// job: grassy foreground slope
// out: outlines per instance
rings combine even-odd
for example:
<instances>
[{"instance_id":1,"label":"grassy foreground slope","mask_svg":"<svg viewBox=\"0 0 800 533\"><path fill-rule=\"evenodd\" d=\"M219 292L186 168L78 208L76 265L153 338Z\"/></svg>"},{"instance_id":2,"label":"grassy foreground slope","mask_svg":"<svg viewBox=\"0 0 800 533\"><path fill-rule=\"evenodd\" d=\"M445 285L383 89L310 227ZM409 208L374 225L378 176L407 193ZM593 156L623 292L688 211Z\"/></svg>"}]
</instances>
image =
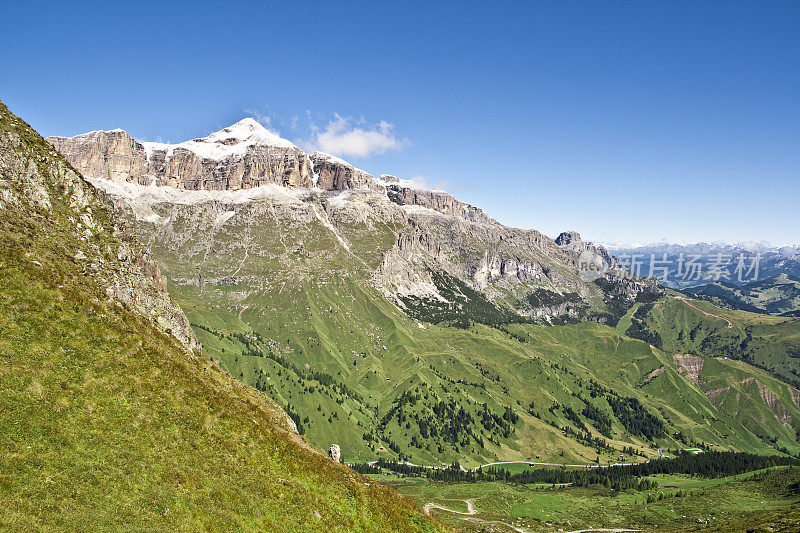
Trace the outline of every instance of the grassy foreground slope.
<instances>
[{"instance_id":1,"label":"grassy foreground slope","mask_svg":"<svg viewBox=\"0 0 800 533\"><path fill-rule=\"evenodd\" d=\"M292 431L283 413L264 395L233 380L212 363L189 352L179 341L154 327L153 322L107 296L104 283L122 268L121 242L95 193L41 137L0 103L0 395L0 530L80 530L90 528L135 530L400 531L437 530L441 528L395 492L326 459Z\"/></svg>"}]
</instances>

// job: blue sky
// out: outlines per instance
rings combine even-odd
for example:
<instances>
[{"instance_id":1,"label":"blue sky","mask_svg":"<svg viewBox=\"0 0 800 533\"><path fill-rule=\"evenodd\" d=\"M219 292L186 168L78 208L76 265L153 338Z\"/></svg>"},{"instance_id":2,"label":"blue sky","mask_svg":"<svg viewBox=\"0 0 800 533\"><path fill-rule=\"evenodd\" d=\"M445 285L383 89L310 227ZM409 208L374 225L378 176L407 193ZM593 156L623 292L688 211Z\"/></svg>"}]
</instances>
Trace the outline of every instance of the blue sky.
<instances>
[{"instance_id":1,"label":"blue sky","mask_svg":"<svg viewBox=\"0 0 800 533\"><path fill-rule=\"evenodd\" d=\"M46 3L11 1L0 4L0 99L44 135L70 135L96 129L123 128L139 139L179 141L205 135L246 116L257 116L286 138L305 145L333 149L358 166L376 174L389 173L442 187L510 225L538 229L552 236L571 228L594 240L625 242L725 240L800 242L800 2L277 2L161 2Z\"/></svg>"}]
</instances>

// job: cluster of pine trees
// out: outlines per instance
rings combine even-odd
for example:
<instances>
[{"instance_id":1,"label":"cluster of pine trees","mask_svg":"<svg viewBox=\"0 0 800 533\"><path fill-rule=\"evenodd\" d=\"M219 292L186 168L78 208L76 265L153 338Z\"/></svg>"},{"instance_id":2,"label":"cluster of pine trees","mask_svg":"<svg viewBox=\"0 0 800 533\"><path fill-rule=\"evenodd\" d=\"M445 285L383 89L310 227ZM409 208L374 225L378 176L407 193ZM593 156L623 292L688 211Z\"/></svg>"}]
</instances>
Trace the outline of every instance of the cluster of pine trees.
<instances>
[{"instance_id":1,"label":"cluster of pine trees","mask_svg":"<svg viewBox=\"0 0 800 533\"><path fill-rule=\"evenodd\" d=\"M663 341L658 332L652 331L647 327L646 320L647 316L654 306L654 303L648 303L639 307L634 313L632 317L631 326L625 331L625 335L649 343L657 348L661 349L663 345Z\"/></svg>"},{"instance_id":2,"label":"cluster of pine trees","mask_svg":"<svg viewBox=\"0 0 800 533\"><path fill-rule=\"evenodd\" d=\"M366 463L350 465L357 471L363 473L378 473L388 470L405 476L424 477L433 481L468 483L488 481L521 484L570 484L576 486L600 485L617 491L626 490L651 490L657 488L657 484L646 477L656 474L683 474L711 478L734 475L775 466L800 465L800 460L791 457L763 456L747 453L710 451L698 454L682 451L677 457L660 459L634 465L574 469L558 468L532 468L519 473L511 473L507 469L494 467L485 469L465 470L457 462L444 468L414 466L394 461L380 460L372 466Z\"/></svg>"},{"instance_id":3,"label":"cluster of pine trees","mask_svg":"<svg viewBox=\"0 0 800 533\"><path fill-rule=\"evenodd\" d=\"M492 326L499 326L510 323L529 322L530 320L509 309L499 307L492 303L481 293L471 288L459 279L444 272L430 270L431 277L439 293L446 301L437 300L430 298L406 297L402 299L408 314L416 319L432 323L444 323L450 326L466 329L474 323L480 323Z\"/></svg>"},{"instance_id":4,"label":"cluster of pine trees","mask_svg":"<svg viewBox=\"0 0 800 533\"><path fill-rule=\"evenodd\" d=\"M519 417L511 407L505 407L502 414L496 413L486 405L482 405L469 401L458 403L449 398L442 399L429 387L424 385L413 390L407 390L392 402L391 407L379 421L378 430L388 443L388 431L391 425L395 424L402 430L411 430L415 424L419 431L418 435L412 435L410 446L425 450L430 446L435 446L441 452L445 443L452 445L456 449L468 447L473 443L480 447L485 447L484 438L496 443L502 438L509 438L513 433Z\"/></svg>"}]
</instances>

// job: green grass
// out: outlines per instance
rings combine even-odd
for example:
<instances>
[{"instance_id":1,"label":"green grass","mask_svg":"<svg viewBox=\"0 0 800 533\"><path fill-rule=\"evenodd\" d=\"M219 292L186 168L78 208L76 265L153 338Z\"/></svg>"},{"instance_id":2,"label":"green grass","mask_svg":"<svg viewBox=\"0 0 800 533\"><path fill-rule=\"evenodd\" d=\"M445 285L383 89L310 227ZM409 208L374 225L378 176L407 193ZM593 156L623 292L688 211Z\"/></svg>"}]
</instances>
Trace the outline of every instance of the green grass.
<instances>
[{"instance_id":1,"label":"green grass","mask_svg":"<svg viewBox=\"0 0 800 533\"><path fill-rule=\"evenodd\" d=\"M535 531L552 531L556 529L601 528L626 528L648 530L685 530L697 527L697 520L705 520L718 527L735 529L738 525L767 517L795 515L794 527L800 526L800 518L797 514L800 498L792 486L800 477L797 469L780 468L715 479L692 478L687 476L651 476L663 486L647 492L613 492L601 487L538 487L490 483L466 484L408 483L397 481L392 485L421 505L432 502L454 510L465 511L463 500L471 499L478 513L475 518L488 521L500 521ZM445 511L433 510L434 515L457 528L469 531L476 529L461 517ZM678 485L678 488L664 488L663 485ZM656 500L648 504L648 494Z\"/></svg>"},{"instance_id":2,"label":"green grass","mask_svg":"<svg viewBox=\"0 0 800 533\"><path fill-rule=\"evenodd\" d=\"M695 386L680 373L671 355L619 334L617 329L591 323L552 327L523 324L505 326L511 334L481 325L465 330L418 323L406 317L352 273L338 278L281 283L279 291L253 291L244 281L234 289L205 289L202 299L194 286L171 286L193 324L204 326L196 329L207 355L244 383L269 383L266 392L282 406L290 405L301 417L310 442L324 449L334 442L342 446L345 460L352 462L397 456L388 448L391 440L415 463L435 465L457 461L470 467L497 460L539 461L591 463L598 457L598 451L567 436L549 424L570 425L561 412L549 413L554 402L581 411L584 404L573 395L582 395L613 416L607 402L591 399L587 384L591 379L621 394L639 399L645 407L667 424L669 436L679 431L698 440L733 449L774 453L767 436L777 436L787 449L799 450L790 427L769 421L769 434L755 434L740 405L711 403L704 388ZM403 392L430 389L441 399L450 398L469 411L486 403L497 413L510 406L522 417L511 437L489 442L484 429L484 447L473 441L466 446L421 438L414 418L431 414L419 406L406 411L406 423L393 418L383 430L377 424ZM651 457L657 447L690 447L667 436L654 444L630 434L615 420L610 444L617 452L600 451L601 462L617 461L622 448L630 445ZM762 371L746 365L740 368L726 363L708 386L720 379L739 382L750 376L775 388L782 398L789 398L789 390ZM252 331L262 339L263 352L288 359L300 372L286 368L269 356L245 356L246 347L230 335ZM303 375L306 370L325 373L357 393L361 398L344 395ZM750 391L746 395L758 417L774 416L757 393ZM799 411L790 399L782 401L791 417ZM234 302L227 290L251 295ZM540 418L528 414L531 402ZM377 440L364 440L364 434L376 435ZM424 445L411 446L412 436Z\"/></svg>"},{"instance_id":3,"label":"green grass","mask_svg":"<svg viewBox=\"0 0 800 533\"><path fill-rule=\"evenodd\" d=\"M632 317L635 312L641 307L642 303L635 303L626 313L620 320L617 325L616 328L619 333L624 334L630 327L632 323Z\"/></svg>"},{"instance_id":4,"label":"green grass","mask_svg":"<svg viewBox=\"0 0 800 533\"><path fill-rule=\"evenodd\" d=\"M437 530L441 527L392 490L327 459L289 430L284 415L267 396L239 383L206 360L188 353L174 338L158 332L150 322L109 300L97 278L119 267L114 251L119 244L108 215L98 202L90 203L96 224L90 237L75 228L79 217L72 206L80 195L94 195L88 186L64 173L64 161L27 126L0 106L2 161L12 161L43 176L41 192L51 200L48 212L24 202L16 208L0 207L0 494L0 529L7 531L72 531L89 529L139 531L257 531L297 530L334 531ZM2 166L0 186L20 197L32 187L27 176ZM78 248L89 250L86 263L105 265L92 272L74 258Z\"/></svg>"},{"instance_id":5,"label":"green grass","mask_svg":"<svg viewBox=\"0 0 800 533\"><path fill-rule=\"evenodd\" d=\"M702 298L707 299L719 306L756 312L777 315L794 312L800 310L800 281L785 274L772 277L740 286L718 282L691 289L687 291Z\"/></svg>"},{"instance_id":6,"label":"green grass","mask_svg":"<svg viewBox=\"0 0 800 533\"><path fill-rule=\"evenodd\" d=\"M234 376L248 384L269 383L265 391L283 407L291 405L301 418L309 440L324 450L332 443L341 444L346 461L373 460L381 456L397 457L388 444L395 443L412 462L435 465L457 461L469 466L500 460L540 461L591 463L599 456L596 450L571 438L549 424L570 425L561 412L549 413L552 404L570 405L579 413L584 405L574 394L589 399L588 380L593 380L624 395L638 398L649 411L667 423L669 436L678 431L698 440L729 448L766 453L774 452L766 438L776 435L788 450L800 450L790 427L769 421L769 432L757 435L738 404L709 402L706 391L687 380L672 361L672 355L621 335L617 329L592 323L552 327L523 324L506 325L508 333L482 325L465 330L420 323L402 314L355 273L345 271L340 277L282 279L259 291L246 280L234 287L205 285L202 294L192 285L169 285L196 329L206 354ZM482 429L484 447L472 440L465 446L421 438L414 418L431 414L419 406L407 412L406 423L393 419L381 430L379 421L403 392L429 389L442 399L449 398L470 411L486 403L497 414L509 406L522 417L510 438L492 437ZM601 461L617 460L622 447L632 446L650 457L657 447L689 447L669 437L653 444L630 434L615 420L610 444L617 452L600 451ZM737 367L720 366L719 378L732 382L754 376L788 399L789 390L752 366ZM267 355L246 356L246 347L231 335L252 332L262 339L263 352L288 359L300 372L285 367ZM357 393L361 399L342 394L302 375L306 370L325 373ZM746 393L756 417L774 416L752 390ZM788 416L800 415L796 404L783 400ZM605 401L592 400L598 407L613 415ZM540 418L528 414L531 402ZM663 368L662 373L648 381L648 375ZM365 440L364 434L374 435L377 440ZM413 437L423 446L410 446Z\"/></svg>"}]
</instances>

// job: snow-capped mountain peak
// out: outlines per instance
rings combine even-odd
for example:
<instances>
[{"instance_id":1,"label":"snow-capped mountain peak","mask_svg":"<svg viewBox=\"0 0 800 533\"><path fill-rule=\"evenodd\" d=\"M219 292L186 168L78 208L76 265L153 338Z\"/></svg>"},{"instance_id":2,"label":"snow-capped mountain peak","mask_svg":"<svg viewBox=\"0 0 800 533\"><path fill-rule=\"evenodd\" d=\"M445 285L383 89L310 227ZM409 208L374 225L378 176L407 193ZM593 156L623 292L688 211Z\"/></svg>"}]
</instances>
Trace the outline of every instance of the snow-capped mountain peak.
<instances>
[{"instance_id":1,"label":"snow-capped mountain peak","mask_svg":"<svg viewBox=\"0 0 800 533\"><path fill-rule=\"evenodd\" d=\"M255 145L264 145L288 149L297 149L295 145L289 141L268 130L255 119L249 117L239 121L232 125L210 134L205 137L191 140L176 144L171 144L155 142L142 142L149 159L155 150L166 150L168 159L176 148L182 148L195 153L204 158L222 160L235 155L243 155L251 147Z\"/></svg>"},{"instance_id":2,"label":"snow-capped mountain peak","mask_svg":"<svg viewBox=\"0 0 800 533\"><path fill-rule=\"evenodd\" d=\"M338 157L328 153L319 151L314 151L309 154L313 159L317 159L349 167L353 167L352 164Z\"/></svg>"},{"instance_id":3,"label":"snow-capped mountain peak","mask_svg":"<svg viewBox=\"0 0 800 533\"><path fill-rule=\"evenodd\" d=\"M201 140L208 143L220 143L226 145L231 145L244 142L254 144L265 144L287 148L295 148L294 144L287 140L270 131L253 118L248 117L243 119L228 127L209 135Z\"/></svg>"}]
</instances>

